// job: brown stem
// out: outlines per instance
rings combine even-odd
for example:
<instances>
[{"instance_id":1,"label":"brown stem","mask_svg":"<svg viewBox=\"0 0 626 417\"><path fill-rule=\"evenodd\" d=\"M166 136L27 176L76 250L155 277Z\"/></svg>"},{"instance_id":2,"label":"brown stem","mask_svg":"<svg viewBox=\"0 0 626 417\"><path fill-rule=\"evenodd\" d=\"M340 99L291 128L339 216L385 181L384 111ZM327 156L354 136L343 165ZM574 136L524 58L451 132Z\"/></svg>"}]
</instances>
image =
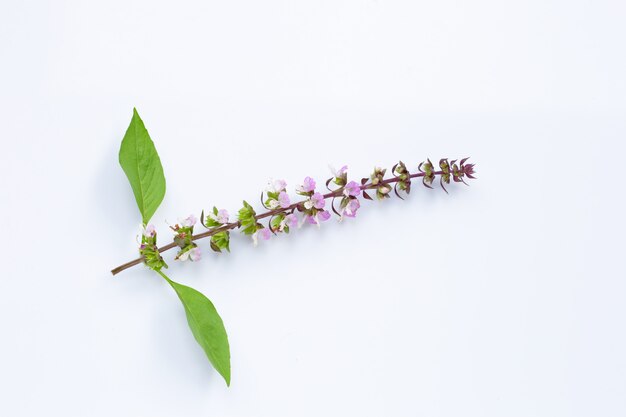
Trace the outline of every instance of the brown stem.
<instances>
[{"instance_id":1,"label":"brown stem","mask_svg":"<svg viewBox=\"0 0 626 417\"><path fill-rule=\"evenodd\" d=\"M192 236L192 241L202 239L223 231L230 230L241 226L239 222L227 223L219 227ZM293 210L304 202L297 202L285 208L279 208L265 212L254 217L258 220ZM110 271L115 275L131 267L139 264L143 262L143 258L139 257L135 259L119 266ZM396 177L384 180L374 186L371 182L360 186L360 189L363 190L380 187L380 185L392 183L400 181L400 178ZM323 195L324 199L336 197L342 194L342 188ZM159 248L158 251L161 253L178 246L173 242ZM411 178L423 177L425 173L419 173L408 176ZM434 176L444 173L441 171L433 171Z\"/></svg>"}]
</instances>

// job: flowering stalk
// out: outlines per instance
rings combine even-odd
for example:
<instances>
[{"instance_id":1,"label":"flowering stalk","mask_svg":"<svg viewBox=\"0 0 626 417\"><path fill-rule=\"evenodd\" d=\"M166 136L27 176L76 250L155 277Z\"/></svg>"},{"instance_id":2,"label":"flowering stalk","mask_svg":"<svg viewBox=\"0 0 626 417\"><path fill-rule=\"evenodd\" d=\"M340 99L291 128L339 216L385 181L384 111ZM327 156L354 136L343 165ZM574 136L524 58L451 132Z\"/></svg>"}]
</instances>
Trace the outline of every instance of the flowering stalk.
<instances>
[{"instance_id":1,"label":"flowering stalk","mask_svg":"<svg viewBox=\"0 0 626 417\"><path fill-rule=\"evenodd\" d=\"M203 254L195 241L209 237L210 248L215 252L230 251L230 232L237 228L251 237L255 245L280 233L286 233L305 224L314 224L318 226L331 217L331 211L341 220L355 217L361 205L359 197L372 200L370 193L378 200L389 198L392 190L399 197L410 192L412 179L421 178L424 186L431 188L437 176L442 188L447 192L444 183L449 184L451 179L455 182L464 182L465 177L474 179L474 164L466 164L467 158L458 161L439 160L439 170L428 160L418 165L418 173L410 173L405 164L401 161L391 169L392 177L385 179L386 169L376 168L368 178L362 178L360 182L348 181L347 165L334 173L325 183L328 193L323 193L316 190L317 183L310 177L306 177L301 185L296 188L296 194L301 197L300 201L292 202L284 180L271 181L260 197L265 211L258 214L248 202L244 201L235 221L230 221L229 212L215 207L205 215L204 210L200 217L200 224L209 230L199 233L193 233L199 220L192 214L170 227L174 234L172 242L162 247L157 247L157 230L149 221L165 196L165 179L160 160L153 143L138 113L134 110L131 123L122 141L119 156L119 161L130 182L142 218L143 228L139 250L139 257L112 270L113 275L142 262L167 282L176 293L184 307L189 327L211 363L229 386L231 373L229 342L223 321L211 301L205 296L194 289L173 281L162 270L169 268L161 253L174 248L179 248L174 260L198 262Z\"/></svg>"},{"instance_id":2,"label":"flowering stalk","mask_svg":"<svg viewBox=\"0 0 626 417\"><path fill-rule=\"evenodd\" d=\"M465 182L464 177L474 179L474 164L465 164L468 158L464 158L457 165L456 160L449 162L446 158L440 161L441 170L435 171L430 160L420 164L417 173L410 174L404 163L400 162L393 167L393 177L384 179L385 171L377 167L370 178L363 178L360 185L352 181L346 182L346 166L326 182L327 188L332 181L340 187L325 194L315 193L315 182L308 176L304 183L305 188L300 188L298 194L309 197L305 200L293 203L288 199L285 188L277 191L268 191L268 199L262 202L267 211L259 214L254 213L251 207L246 201L237 221L228 222L228 213L224 210L213 209L213 217L202 215L202 223L210 230L192 235L194 225L183 226L196 218L192 215L180 224L173 227L177 234L174 242L157 248L160 253L179 247L184 254L177 255L177 260L187 260L186 253L193 251L197 254L188 258L192 260L199 260L200 254L195 241L210 237L212 249L219 252L225 248L229 250L227 233L231 230L244 227L243 232L253 236L256 241L270 239L270 233L287 232L297 224L296 212L305 213L305 223L316 224L329 218L328 211L322 210L325 206L322 202L331 199L331 210L341 218L354 217L360 205L358 197L361 192L365 199L373 200L367 191L374 190L377 199L382 200L389 197L392 190L399 198L403 199L399 191L409 194L411 187L411 179L421 178L424 186L433 189L432 185L436 177L440 177L440 186L447 192L444 183L449 184L451 178L455 182ZM154 262L154 251L147 256L142 252L140 257L114 268L111 272L115 275L142 262ZM267 228L257 222L268 217L272 219ZM342 201L338 210L333 202L340 197ZM183 231L184 240L181 241L179 229ZM154 226L148 225L149 230L154 230Z\"/></svg>"}]
</instances>

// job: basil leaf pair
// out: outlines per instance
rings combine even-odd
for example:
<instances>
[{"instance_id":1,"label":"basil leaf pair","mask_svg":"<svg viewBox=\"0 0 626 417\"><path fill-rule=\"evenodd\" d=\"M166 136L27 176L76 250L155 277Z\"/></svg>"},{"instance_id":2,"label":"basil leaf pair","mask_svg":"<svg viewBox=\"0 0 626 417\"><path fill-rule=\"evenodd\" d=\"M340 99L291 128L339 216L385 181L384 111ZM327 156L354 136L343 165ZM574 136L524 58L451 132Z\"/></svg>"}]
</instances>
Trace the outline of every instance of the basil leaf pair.
<instances>
[{"instance_id":1,"label":"basil leaf pair","mask_svg":"<svg viewBox=\"0 0 626 417\"><path fill-rule=\"evenodd\" d=\"M122 142L119 154L119 162L129 181L142 218L142 223L146 226L164 198L166 186L163 170L159 156L145 126L136 109L133 109L133 116ZM184 307L190 329L196 340L201 346L213 367L220 373L228 385L230 385L230 355L228 339L222 320L211 301L201 293L190 287L175 282L168 278L159 268L154 270L163 277L176 292Z\"/></svg>"}]
</instances>

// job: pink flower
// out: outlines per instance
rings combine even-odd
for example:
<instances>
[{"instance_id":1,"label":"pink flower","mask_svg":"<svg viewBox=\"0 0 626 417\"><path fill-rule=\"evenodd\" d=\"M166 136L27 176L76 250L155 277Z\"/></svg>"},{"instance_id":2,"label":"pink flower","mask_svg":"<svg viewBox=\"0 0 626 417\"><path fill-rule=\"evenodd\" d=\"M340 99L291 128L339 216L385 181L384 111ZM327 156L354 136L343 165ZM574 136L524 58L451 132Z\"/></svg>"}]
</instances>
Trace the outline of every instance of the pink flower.
<instances>
[{"instance_id":1,"label":"pink flower","mask_svg":"<svg viewBox=\"0 0 626 417\"><path fill-rule=\"evenodd\" d=\"M345 185L343 193L347 196L352 196L356 197L360 195L361 191L361 189L359 185L354 181L350 181Z\"/></svg>"},{"instance_id":2,"label":"pink flower","mask_svg":"<svg viewBox=\"0 0 626 417\"><path fill-rule=\"evenodd\" d=\"M325 210L321 210L321 211L313 216L309 215L305 216L305 217L304 221L309 224L314 224L318 226L319 228L320 222L328 220L331 216L329 212Z\"/></svg>"},{"instance_id":3,"label":"pink flower","mask_svg":"<svg viewBox=\"0 0 626 417\"><path fill-rule=\"evenodd\" d=\"M263 228L258 231L259 235L259 237L263 240L269 240L271 236L271 232L269 228Z\"/></svg>"},{"instance_id":4,"label":"pink flower","mask_svg":"<svg viewBox=\"0 0 626 417\"><path fill-rule=\"evenodd\" d=\"M288 195L285 191L281 191L278 197L278 201L280 205L282 208L286 208L290 206L290 199Z\"/></svg>"},{"instance_id":5,"label":"pink flower","mask_svg":"<svg viewBox=\"0 0 626 417\"><path fill-rule=\"evenodd\" d=\"M297 191L300 192L306 193L311 192L315 190L316 184L314 180L310 177L307 176L304 180L303 184L297 187Z\"/></svg>"},{"instance_id":6,"label":"pink flower","mask_svg":"<svg viewBox=\"0 0 626 417\"><path fill-rule=\"evenodd\" d=\"M331 166L329 166L334 176L335 177L339 178L345 175L349 166L345 165L340 169L338 170L333 169L335 168Z\"/></svg>"},{"instance_id":7,"label":"pink flower","mask_svg":"<svg viewBox=\"0 0 626 417\"><path fill-rule=\"evenodd\" d=\"M185 219L181 221L181 225L184 227L191 227L195 225L197 221L197 218L194 216L196 215L191 214Z\"/></svg>"},{"instance_id":8,"label":"pink flower","mask_svg":"<svg viewBox=\"0 0 626 417\"><path fill-rule=\"evenodd\" d=\"M263 240L269 240L271 236L271 232L269 228L261 228L263 229L259 229L254 233L252 235L252 239L255 247L256 246L257 246L259 238Z\"/></svg>"},{"instance_id":9,"label":"pink flower","mask_svg":"<svg viewBox=\"0 0 626 417\"><path fill-rule=\"evenodd\" d=\"M311 208L322 209L325 205L325 200L322 194L318 192L315 192L309 199L304 202L304 208L307 210L313 209Z\"/></svg>"},{"instance_id":10,"label":"pink flower","mask_svg":"<svg viewBox=\"0 0 626 417\"><path fill-rule=\"evenodd\" d=\"M298 223L298 220L296 215L294 214L290 214L286 216L283 221L285 225L290 226L288 227L293 228L297 227Z\"/></svg>"},{"instance_id":11,"label":"pink flower","mask_svg":"<svg viewBox=\"0 0 626 417\"><path fill-rule=\"evenodd\" d=\"M143 232L143 236L147 237L148 238L154 237L156 233L155 226L152 224L148 224Z\"/></svg>"},{"instance_id":12,"label":"pink flower","mask_svg":"<svg viewBox=\"0 0 626 417\"><path fill-rule=\"evenodd\" d=\"M219 223L224 224L228 223L229 219L229 214L227 210L223 209L220 209L217 214L216 219Z\"/></svg>"},{"instance_id":13,"label":"pink flower","mask_svg":"<svg viewBox=\"0 0 626 417\"><path fill-rule=\"evenodd\" d=\"M287 185L286 181L281 179L277 180L270 180L266 189L266 191L276 193L280 193L280 192L285 190Z\"/></svg>"},{"instance_id":14,"label":"pink flower","mask_svg":"<svg viewBox=\"0 0 626 417\"><path fill-rule=\"evenodd\" d=\"M360 207L360 203L358 199L351 199L348 203L346 207L342 210L342 216L351 217L355 217L357 211Z\"/></svg>"},{"instance_id":15,"label":"pink flower","mask_svg":"<svg viewBox=\"0 0 626 417\"><path fill-rule=\"evenodd\" d=\"M189 256L190 260L196 262L200 260L202 255L200 248L196 247L195 247L189 251Z\"/></svg>"},{"instance_id":16,"label":"pink flower","mask_svg":"<svg viewBox=\"0 0 626 417\"><path fill-rule=\"evenodd\" d=\"M325 200L322 194L318 192L317 192L312 195L311 200L311 201L313 205L316 209L320 209L324 208L325 204Z\"/></svg>"},{"instance_id":17,"label":"pink flower","mask_svg":"<svg viewBox=\"0 0 626 417\"><path fill-rule=\"evenodd\" d=\"M325 210L322 210L322 211L318 213L318 219L321 221L327 221L331 216L330 212Z\"/></svg>"},{"instance_id":18,"label":"pink flower","mask_svg":"<svg viewBox=\"0 0 626 417\"><path fill-rule=\"evenodd\" d=\"M180 254L176 259L182 261L190 260L195 262L200 260L202 255L201 251L198 247L194 247Z\"/></svg>"}]
</instances>

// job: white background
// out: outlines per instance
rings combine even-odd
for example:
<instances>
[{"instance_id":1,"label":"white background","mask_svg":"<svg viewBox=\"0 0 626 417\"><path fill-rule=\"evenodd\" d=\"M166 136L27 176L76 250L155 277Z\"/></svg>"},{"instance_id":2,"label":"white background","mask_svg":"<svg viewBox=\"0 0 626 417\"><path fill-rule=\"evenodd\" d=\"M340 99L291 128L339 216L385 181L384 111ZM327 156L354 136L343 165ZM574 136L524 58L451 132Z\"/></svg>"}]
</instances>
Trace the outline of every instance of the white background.
<instances>
[{"instance_id":1,"label":"white background","mask_svg":"<svg viewBox=\"0 0 626 417\"><path fill-rule=\"evenodd\" d=\"M626 415L626 285L624 272L626 95L626 9L624 1L273 1L104 1L3 1L0 5L0 204L2 275L0 294L0 414L7 416L593 416ZM367 175L375 165L390 167L401 157L413 170L424 159L472 157L479 172L470 187L450 185L450 195L416 185L408 201L365 202L356 220L303 229L253 248L248 238L235 234L230 255L206 254L202 263L170 266L171 277L205 292L214 302L226 323L232 350L232 387L227 389L193 339L176 295L160 278L140 266L112 278L109 269L134 257L140 218L129 186L116 157L135 105L157 145L167 178L167 196L153 219L165 242L168 223L216 204L235 213L244 198L256 205L267 178L286 178L291 188L309 174L321 183L329 174L326 164L349 164L352 179Z\"/></svg>"}]
</instances>

